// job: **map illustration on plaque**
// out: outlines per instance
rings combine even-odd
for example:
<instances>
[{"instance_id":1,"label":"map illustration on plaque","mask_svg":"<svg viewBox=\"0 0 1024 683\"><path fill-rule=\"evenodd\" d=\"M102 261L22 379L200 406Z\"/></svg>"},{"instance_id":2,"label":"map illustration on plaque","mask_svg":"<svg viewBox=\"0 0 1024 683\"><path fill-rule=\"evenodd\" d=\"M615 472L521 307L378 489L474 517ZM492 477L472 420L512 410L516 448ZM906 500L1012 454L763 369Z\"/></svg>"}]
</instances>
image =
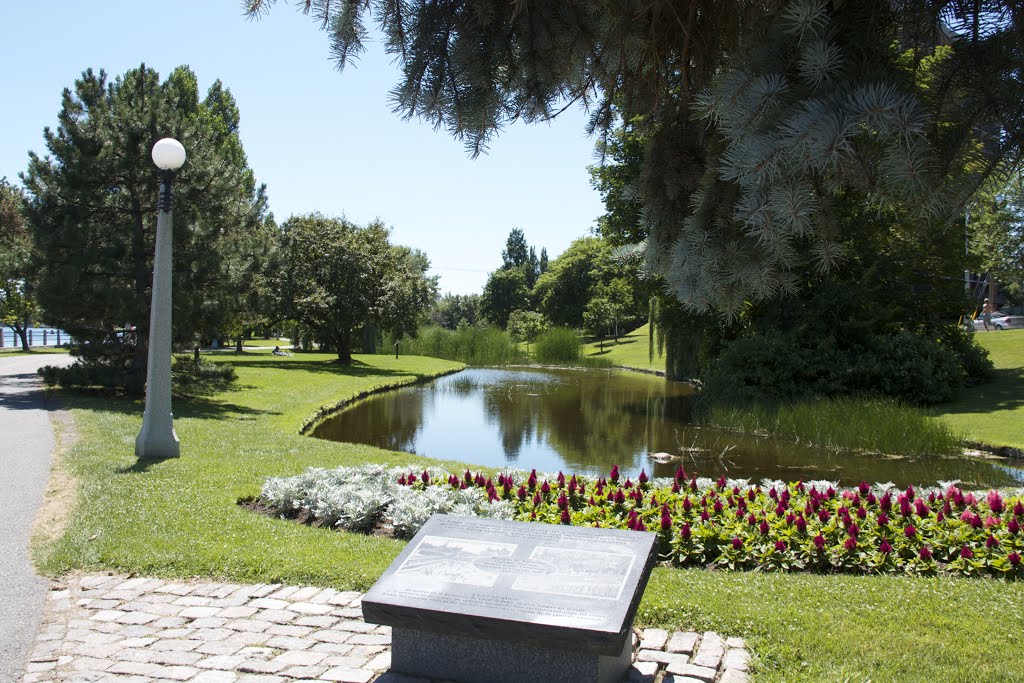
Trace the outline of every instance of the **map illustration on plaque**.
<instances>
[{"instance_id":1,"label":"map illustration on plaque","mask_svg":"<svg viewBox=\"0 0 1024 683\"><path fill-rule=\"evenodd\" d=\"M530 592L612 600L619 600L626 581L635 559L635 555L610 552L593 552L579 549L536 546L530 556L530 560L547 564L556 567L556 572L544 576L530 575L518 575L510 588L516 590Z\"/></svg>"},{"instance_id":2,"label":"map illustration on plaque","mask_svg":"<svg viewBox=\"0 0 1024 683\"><path fill-rule=\"evenodd\" d=\"M493 587L500 575L500 571L491 570L478 560L485 558L510 557L518 546L514 544L435 536L425 536L397 571L399 575L411 575L459 584L486 587Z\"/></svg>"}]
</instances>

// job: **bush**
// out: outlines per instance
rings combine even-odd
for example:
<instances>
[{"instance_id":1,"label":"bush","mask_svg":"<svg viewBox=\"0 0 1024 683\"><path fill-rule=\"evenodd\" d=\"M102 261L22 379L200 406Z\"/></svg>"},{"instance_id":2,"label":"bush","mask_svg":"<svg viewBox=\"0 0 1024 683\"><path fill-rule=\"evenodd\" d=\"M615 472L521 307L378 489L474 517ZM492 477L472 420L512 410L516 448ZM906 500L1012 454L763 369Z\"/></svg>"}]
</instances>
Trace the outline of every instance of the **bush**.
<instances>
[{"instance_id":1,"label":"bush","mask_svg":"<svg viewBox=\"0 0 1024 683\"><path fill-rule=\"evenodd\" d=\"M238 378L234 367L225 364L200 361L196 362L193 356L185 355L180 355L173 358L172 367L172 383L175 391L182 394L191 395L203 395L225 390Z\"/></svg>"},{"instance_id":2,"label":"bush","mask_svg":"<svg viewBox=\"0 0 1024 683\"><path fill-rule=\"evenodd\" d=\"M769 330L739 338L728 345L703 373L704 390L702 399L705 403L745 405L790 403L820 397L849 396L889 398L912 405L928 405L951 400L971 376L984 376L987 359L982 350L953 330L952 344L935 334L904 332L865 334L856 345L835 336L823 336Z\"/></svg>"},{"instance_id":3,"label":"bush","mask_svg":"<svg viewBox=\"0 0 1024 683\"><path fill-rule=\"evenodd\" d=\"M47 366L40 368L38 372L47 386L60 386L67 389L92 389L97 388L122 390L128 394L137 395L144 393L145 377L134 371L130 367L117 364L91 362L80 359L73 364L65 367Z\"/></svg>"},{"instance_id":4,"label":"bush","mask_svg":"<svg viewBox=\"0 0 1024 683\"><path fill-rule=\"evenodd\" d=\"M581 356L581 346L579 338L574 330L563 327L555 327L545 332L539 336L534 346L534 356L539 362L556 364L569 363L578 363Z\"/></svg>"}]
</instances>

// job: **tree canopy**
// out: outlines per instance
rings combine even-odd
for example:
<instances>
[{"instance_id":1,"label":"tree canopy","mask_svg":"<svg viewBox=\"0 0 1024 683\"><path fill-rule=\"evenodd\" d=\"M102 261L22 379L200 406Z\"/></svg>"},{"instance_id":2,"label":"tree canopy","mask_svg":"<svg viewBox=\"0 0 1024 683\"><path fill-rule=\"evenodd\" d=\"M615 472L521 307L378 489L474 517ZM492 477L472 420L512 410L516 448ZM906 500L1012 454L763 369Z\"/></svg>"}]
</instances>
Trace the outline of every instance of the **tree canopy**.
<instances>
[{"instance_id":1,"label":"tree canopy","mask_svg":"<svg viewBox=\"0 0 1024 683\"><path fill-rule=\"evenodd\" d=\"M195 74L186 67L177 67L162 83L157 72L142 65L110 81L104 71L87 70L63 96L57 129L43 131L48 154L42 157L33 152L23 179L28 194L27 219L39 256L37 297L51 324L61 326L83 345L78 351L107 356L106 362L126 363L133 388L140 389L145 370L156 219L157 174L149 153L157 139L174 136L185 146L189 158L177 174L174 187L173 268L173 326L175 343L193 345L200 334L209 334L225 322L230 302L246 290L248 268L228 268L229 253L248 261L258 256L245 236L262 223L266 202L262 186L258 188L239 139L239 112L229 91L217 80L201 100ZM136 336L116 334L126 323L136 329Z\"/></svg>"},{"instance_id":2,"label":"tree canopy","mask_svg":"<svg viewBox=\"0 0 1024 683\"><path fill-rule=\"evenodd\" d=\"M0 327L9 326L21 337L23 350L29 351L25 333L37 309L32 292L33 287L32 242L24 220L24 196L20 189L6 181L4 177L0 181Z\"/></svg>"},{"instance_id":3,"label":"tree canopy","mask_svg":"<svg viewBox=\"0 0 1024 683\"><path fill-rule=\"evenodd\" d=\"M284 258L279 284L291 317L312 328L321 346L336 350L340 362L351 363L356 333L370 324L397 337L415 332L419 318L436 298L436 278L428 277L429 262L421 252L390 244L388 230L380 221L361 227L346 220L314 214L292 217L282 225Z\"/></svg>"},{"instance_id":4,"label":"tree canopy","mask_svg":"<svg viewBox=\"0 0 1024 683\"><path fill-rule=\"evenodd\" d=\"M480 154L493 136L512 121L546 121L574 102L591 111L590 130L607 133L618 121L635 122L644 139L641 176L635 187L648 264L686 310L735 317L747 303L793 292L805 267L827 272L845 255L834 231L835 205L850 200L935 222L956 220L964 203L989 175L1020 161L1024 111L1021 83L1023 11L1009 0L891 2L887 0L748 0L724 3L713 0L661 0L640 4L602 0L413 2L308 0L298 4L327 30L339 69L361 54L371 22L378 25L403 74L393 91L396 112L425 119L465 142L471 154ZM949 47L947 57L928 71L927 85L916 76L939 44ZM276 0L247 0L252 16L268 11Z\"/></svg>"}]
</instances>

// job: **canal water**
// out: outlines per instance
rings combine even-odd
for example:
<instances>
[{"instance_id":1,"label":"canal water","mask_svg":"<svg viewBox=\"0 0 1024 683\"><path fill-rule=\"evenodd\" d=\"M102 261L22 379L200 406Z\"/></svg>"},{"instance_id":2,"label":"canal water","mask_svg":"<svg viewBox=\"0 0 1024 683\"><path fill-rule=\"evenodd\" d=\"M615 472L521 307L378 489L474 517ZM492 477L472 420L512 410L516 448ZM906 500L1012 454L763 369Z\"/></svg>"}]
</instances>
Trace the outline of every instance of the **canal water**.
<instances>
[{"instance_id":1,"label":"canal water","mask_svg":"<svg viewBox=\"0 0 1024 683\"><path fill-rule=\"evenodd\" d=\"M30 346L34 347L41 346L56 346L68 343L71 339L64 331L54 328L33 327L26 331L31 333ZM21 340L11 327L0 327L0 348L21 347Z\"/></svg>"},{"instance_id":2,"label":"canal water","mask_svg":"<svg viewBox=\"0 0 1024 683\"><path fill-rule=\"evenodd\" d=\"M679 464L698 476L784 479L788 481L826 479L854 485L862 480L900 485L934 484L937 480L959 480L972 487L1020 485L1024 482L1024 463L1005 459L982 460L941 456L901 457L814 448L794 441L736 433L695 425L692 420L693 389L689 385L625 371L473 368L425 384L371 396L317 426L312 436L486 466L596 475L606 474L614 463L635 477L644 468L649 475L671 476ZM667 453L673 460L660 463L652 454Z\"/></svg>"}]
</instances>

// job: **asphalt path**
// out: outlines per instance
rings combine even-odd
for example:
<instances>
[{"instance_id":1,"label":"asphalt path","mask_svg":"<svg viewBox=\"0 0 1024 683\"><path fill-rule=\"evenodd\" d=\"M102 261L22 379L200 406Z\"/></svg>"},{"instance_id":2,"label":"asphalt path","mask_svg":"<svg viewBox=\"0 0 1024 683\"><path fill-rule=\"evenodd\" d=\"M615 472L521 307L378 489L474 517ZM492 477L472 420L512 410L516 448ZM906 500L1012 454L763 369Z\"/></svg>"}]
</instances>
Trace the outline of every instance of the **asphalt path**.
<instances>
[{"instance_id":1,"label":"asphalt path","mask_svg":"<svg viewBox=\"0 0 1024 683\"><path fill-rule=\"evenodd\" d=\"M28 547L32 523L39 508L48 478L54 445L53 433L41 383L36 371L42 365L71 363L70 355L46 354L6 357L0 353L0 503L3 509L0 513L0 683L10 683L21 680L30 648L39 627L48 583L35 573L29 558Z\"/></svg>"}]
</instances>

